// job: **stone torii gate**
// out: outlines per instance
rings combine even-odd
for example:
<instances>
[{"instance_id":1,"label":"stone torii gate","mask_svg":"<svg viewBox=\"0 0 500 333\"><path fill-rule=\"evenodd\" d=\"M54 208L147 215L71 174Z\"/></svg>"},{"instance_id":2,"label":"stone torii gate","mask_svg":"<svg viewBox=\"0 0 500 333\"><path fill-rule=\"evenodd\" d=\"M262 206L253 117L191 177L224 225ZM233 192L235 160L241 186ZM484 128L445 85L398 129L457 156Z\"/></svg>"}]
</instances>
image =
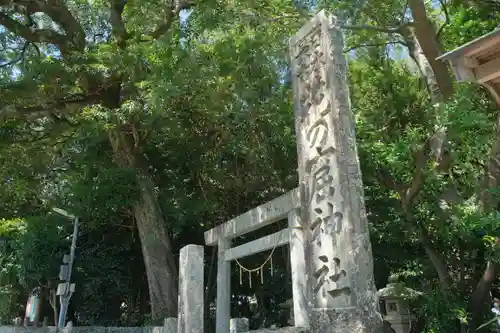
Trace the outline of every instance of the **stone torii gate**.
<instances>
[{"instance_id":1,"label":"stone torii gate","mask_svg":"<svg viewBox=\"0 0 500 333\"><path fill-rule=\"evenodd\" d=\"M365 208L362 182L356 144L353 115L351 111L346 75L346 60L342 50L344 45L341 31L335 25L335 18L322 10L290 40L291 69L292 67L298 157L299 187L292 191L206 232L205 245L218 246L218 261L216 317L217 333L229 333L230 309L230 260L263 251L278 245L290 243L295 326L308 327L311 332L352 333L379 333L382 328L382 318L379 312L373 273L373 260ZM231 239L287 217L289 221L288 229L231 249Z\"/></svg>"}]
</instances>

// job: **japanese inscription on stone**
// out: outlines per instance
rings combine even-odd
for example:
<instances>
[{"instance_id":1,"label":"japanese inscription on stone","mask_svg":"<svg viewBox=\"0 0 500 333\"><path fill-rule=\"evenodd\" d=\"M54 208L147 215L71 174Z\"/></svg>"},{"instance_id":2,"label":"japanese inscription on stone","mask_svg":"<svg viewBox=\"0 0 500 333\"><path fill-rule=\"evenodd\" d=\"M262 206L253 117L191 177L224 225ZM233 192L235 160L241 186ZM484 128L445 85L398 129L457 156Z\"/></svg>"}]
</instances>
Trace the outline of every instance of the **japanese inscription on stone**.
<instances>
[{"instance_id":1,"label":"japanese inscription on stone","mask_svg":"<svg viewBox=\"0 0 500 333\"><path fill-rule=\"evenodd\" d=\"M296 128L298 137L300 177L306 217L303 221L308 221L309 239L309 252L313 257L310 273L313 287L314 307L319 308L338 308L351 306L349 279L340 256L336 255L339 250L337 243L337 236L342 232L343 208L343 199L338 189L339 185L335 140L332 98L332 94L327 83L327 69L326 63L327 57L331 57L331 53L321 37L322 30L319 24L306 35L298 41L294 49L292 45L292 56L294 57L295 91L299 105L296 110Z\"/></svg>"},{"instance_id":2,"label":"japanese inscription on stone","mask_svg":"<svg viewBox=\"0 0 500 333\"><path fill-rule=\"evenodd\" d=\"M305 248L304 255L307 273L306 294L311 333L378 333L382 323L382 318L378 310L378 302L373 276L373 259L364 202L363 188L356 145L354 118L350 108L349 93L346 77L346 61L343 52L343 40L341 31L334 24L334 17L322 10L300 29L290 42L292 77L293 81L301 210L301 230Z\"/></svg>"}]
</instances>

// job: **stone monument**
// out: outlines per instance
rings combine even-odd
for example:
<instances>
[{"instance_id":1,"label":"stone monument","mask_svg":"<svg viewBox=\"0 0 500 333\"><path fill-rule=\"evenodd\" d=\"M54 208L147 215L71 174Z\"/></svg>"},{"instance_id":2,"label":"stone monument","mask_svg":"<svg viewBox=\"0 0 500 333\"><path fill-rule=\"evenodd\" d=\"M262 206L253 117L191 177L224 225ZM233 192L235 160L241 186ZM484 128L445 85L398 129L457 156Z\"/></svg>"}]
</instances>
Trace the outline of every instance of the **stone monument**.
<instances>
[{"instance_id":1,"label":"stone monument","mask_svg":"<svg viewBox=\"0 0 500 333\"><path fill-rule=\"evenodd\" d=\"M341 31L335 27L335 18L322 10L291 39L290 44L299 167L299 183L301 206L301 228L305 241L305 255L307 266L307 298L309 309L309 322L311 331L315 333L331 332L368 333L381 333L382 323L373 276L373 260L365 208L361 175L355 137L354 118L351 111L346 76L346 61L343 51L343 39Z\"/></svg>"}]
</instances>

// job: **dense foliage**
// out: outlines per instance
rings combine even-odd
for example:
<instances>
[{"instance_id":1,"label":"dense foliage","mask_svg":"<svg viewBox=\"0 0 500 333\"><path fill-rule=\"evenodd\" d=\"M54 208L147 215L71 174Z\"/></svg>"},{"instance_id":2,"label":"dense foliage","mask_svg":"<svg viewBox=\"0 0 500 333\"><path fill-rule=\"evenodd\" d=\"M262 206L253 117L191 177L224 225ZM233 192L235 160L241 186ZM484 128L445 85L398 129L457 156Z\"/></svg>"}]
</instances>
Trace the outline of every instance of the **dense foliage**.
<instances>
[{"instance_id":1,"label":"dense foliage","mask_svg":"<svg viewBox=\"0 0 500 333\"><path fill-rule=\"evenodd\" d=\"M443 49L452 49L494 29L500 16L496 1L424 0L326 1L235 0L229 1L31 0L0 0L0 238L8 240L0 256L0 322L7 325L24 309L29 291L39 286L47 297L54 286L62 255L68 251L72 229L71 222L50 210L58 206L82 218L74 274L77 290L70 303L69 317L76 325L145 325L176 314L177 251L188 243L203 244L203 231L297 186L296 155L291 84L288 67L288 39L319 9L325 8L339 16L338 24L346 34L352 108L356 115L357 133L374 254L377 288L384 287L391 273L424 294L412 304L419 319L416 332L458 332L458 328L471 331L491 319L491 292L495 294L499 260L499 194L500 171L496 167L499 143L498 110L485 90L473 84L456 84L445 63L434 60ZM252 327L286 324L288 313L278 305L291 297L289 257L286 246L273 254L274 276L266 276L263 283L239 284L239 269L233 264L233 315L250 317ZM212 331L216 273L216 249L206 248L206 326ZM234 241L236 245L283 227L279 223ZM247 267L258 267L269 253L243 259ZM52 322L50 305L47 314Z\"/></svg>"}]
</instances>

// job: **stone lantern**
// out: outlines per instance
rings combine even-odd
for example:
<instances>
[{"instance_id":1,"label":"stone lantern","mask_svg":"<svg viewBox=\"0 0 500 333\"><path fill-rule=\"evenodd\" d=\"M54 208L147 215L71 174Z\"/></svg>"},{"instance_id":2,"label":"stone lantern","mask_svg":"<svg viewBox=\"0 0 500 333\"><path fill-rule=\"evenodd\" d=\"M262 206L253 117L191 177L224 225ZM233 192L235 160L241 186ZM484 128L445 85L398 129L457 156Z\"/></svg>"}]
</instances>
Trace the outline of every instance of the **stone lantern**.
<instances>
[{"instance_id":1,"label":"stone lantern","mask_svg":"<svg viewBox=\"0 0 500 333\"><path fill-rule=\"evenodd\" d=\"M397 276L391 276L386 287L379 290L378 293L382 312L384 320L390 323L396 333L407 333L416 318L410 311L409 305L409 301L421 295L421 293L410 288L406 287L404 283L398 281Z\"/></svg>"}]
</instances>

